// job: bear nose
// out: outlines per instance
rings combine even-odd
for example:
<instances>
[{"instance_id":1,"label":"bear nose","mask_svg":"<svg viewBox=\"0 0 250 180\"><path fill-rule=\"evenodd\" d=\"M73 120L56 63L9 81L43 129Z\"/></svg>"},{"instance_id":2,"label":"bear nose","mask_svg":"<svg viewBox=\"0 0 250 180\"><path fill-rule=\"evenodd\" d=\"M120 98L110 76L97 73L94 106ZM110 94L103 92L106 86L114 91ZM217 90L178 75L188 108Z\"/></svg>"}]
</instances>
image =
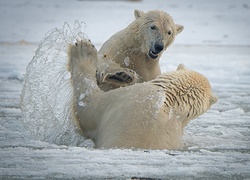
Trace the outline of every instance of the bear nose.
<instances>
[{"instance_id":1,"label":"bear nose","mask_svg":"<svg viewBox=\"0 0 250 180\"><path fill-rule=\"evenodd\" d=\"M155 49L155 53L157 54L161 52L164 48L164 45L162 44L156 43L154 47Z\"/></svg>"}]
</instances>

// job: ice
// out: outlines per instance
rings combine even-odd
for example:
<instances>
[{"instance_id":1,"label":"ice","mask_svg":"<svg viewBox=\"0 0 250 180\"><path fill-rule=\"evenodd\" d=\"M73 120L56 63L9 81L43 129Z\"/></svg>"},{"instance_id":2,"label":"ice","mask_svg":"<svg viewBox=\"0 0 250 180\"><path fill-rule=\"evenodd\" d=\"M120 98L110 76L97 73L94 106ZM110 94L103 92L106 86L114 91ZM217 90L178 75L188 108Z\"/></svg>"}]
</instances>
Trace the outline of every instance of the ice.
<instances>
[{"instance_id":1,"label":"ice","mask_svg":"<svg viewBox=\"0 0 250 180\"><path fill-rule=\"evenodd\" d=\"M248 0L220 0L202 1L197 0L187 1L183 0L173 1L154 1L146 0L134 2L128 1L69 1L65 0L45 1L8 1L0 0L0 19L1 23L0 36L0 179L128 179L133 176L169 179L250 179L250 48L250 5ZM176 22L185 26L184 31L176 37L174 44L163 54L160 63L163 72L173 70L182 62L189 68L204 74L210 81L214 92L219 98L218 102L205 114L190 122L185 131L184 142L186 147L179 150L166 150L160 151L129 149L125 150L121 149L94 149L93 141L85 139L77 133L68 113L69 109L63 107L68 104L71 91L70 80L70 75L66 69L66 42L71 42L80 37L89 37L97 48L114 33L125 27L134 19L133 14L133 9L141 9L145 11L153 9L160 9L169 13ZM21 95L25 98L25 112L22 116L20 98L23 83L26 94ZM48 35L55 38L44 39L45 33L49 31ZM33 75L25 72L28 65L27 72L34 71ZM85 34L78 35L79 30ZM49 57L46 62L43 57ZM28 81L23 81L26 76ZM44 87L39 86L46 83ZM75 20L79 21L74 25ZM53 93L48 95L48 91Z\"/></svg>"}]
</instances>

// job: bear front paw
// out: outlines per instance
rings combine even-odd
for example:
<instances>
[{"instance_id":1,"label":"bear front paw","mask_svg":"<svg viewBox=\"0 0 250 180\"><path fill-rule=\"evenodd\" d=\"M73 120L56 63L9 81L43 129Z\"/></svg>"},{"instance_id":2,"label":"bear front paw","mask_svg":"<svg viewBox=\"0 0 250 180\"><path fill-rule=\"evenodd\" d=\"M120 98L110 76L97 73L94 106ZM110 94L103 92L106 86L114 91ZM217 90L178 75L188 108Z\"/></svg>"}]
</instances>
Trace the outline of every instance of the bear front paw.
<instances>
[{"instance_id":1,"label":"bear front paw","mask_svg":"<svg viewBox=\"0 0 250 180\"><path fill-rule=\"evenodd\" d=\"M92 64L96 64L97 60L97 51L95 47L91 42L90 40L84 40L86 39L78 41L74 44L70 44L69 49L69 54L68 52L70 62L69 63L70 69L78 67L86 64L87 63Z\"/></svg>"},{"instance_id":2,"label":"bear front paw","mask_svg":"<svg viewBox=\"0 0 250 180\"><path fill-rule=\"evenodd\" d=\"M97 82L100 88L104 90L106 88L109 89L113 89L130 85L134 84L139 81L139 77L136 73L136 72L130 69L124 68L123 71L117 71L104 74L104 72L98 72L97 70ZM103 88L104 86L105 88Z\"/></svg>"},{"instance_id":3,"label":"bear front paw","mask_svg":"<svg viewBox=\"0 0 250 180\"><path fill-rule=\"evenodd\" d=\"M133 77L129 74L128 74L125 72L116 72L115 74L111 74L106 77L107 78L112 81L115 80L113 81L117 81L121 83L132 83L133 81Z\"/></svg>"},{"instance_id":4,"label":"bear front paw","mask_svg":"<svg viewBox=\"0 0 250 180\"><path fill-rule=\"evenodd\" d=\"M77 41L75 44L75 52L73 51L71 51L75 53L74 55L78 56L78 58L86 58L84 59L88 58L88 59L94 56L95 58L97 54L97 51L95 47L91 42L90 40L80 40L82 41Z\"/></svg>"}]
</instances>

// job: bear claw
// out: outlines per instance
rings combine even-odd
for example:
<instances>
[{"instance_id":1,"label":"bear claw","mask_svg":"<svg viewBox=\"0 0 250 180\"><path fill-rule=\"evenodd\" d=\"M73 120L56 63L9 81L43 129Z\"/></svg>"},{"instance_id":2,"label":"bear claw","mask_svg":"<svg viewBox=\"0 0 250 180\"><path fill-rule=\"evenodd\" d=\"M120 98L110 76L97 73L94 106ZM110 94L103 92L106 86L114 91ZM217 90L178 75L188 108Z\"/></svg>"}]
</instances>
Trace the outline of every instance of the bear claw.
<instances>
[{"instance_id":1,"label":"bear claw","mask_svg":"<svg viewBox=\"0 0 250 180\"><path fill-rule=\"evenodd\" d=\"M118 81L122 83L130 83L134 80L133 79L130 75L125 72L118 72L113 75L111 75L108 77L109 79Z\"/></svg>"}]
</instances>

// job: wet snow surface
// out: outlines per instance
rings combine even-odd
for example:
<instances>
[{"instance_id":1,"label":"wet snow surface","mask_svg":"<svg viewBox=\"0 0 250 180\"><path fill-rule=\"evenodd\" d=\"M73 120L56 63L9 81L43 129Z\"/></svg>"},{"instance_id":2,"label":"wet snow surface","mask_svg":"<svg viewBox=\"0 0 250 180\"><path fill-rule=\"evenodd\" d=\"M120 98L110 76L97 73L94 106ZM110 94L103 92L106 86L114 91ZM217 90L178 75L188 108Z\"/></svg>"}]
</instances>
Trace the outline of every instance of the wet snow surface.
<instances>
[{"instance_id":1,"label":"wet snow surface","mask_svg":"<svg viewBox=\"0 0 250 180\"><path fill-rule=\"evenodd\" d=\"M175 1L144 1L138 2L120 1L52 1L6 1L0 0L0 20L1 24L0 37L0 179L103 179L107 178L114 179L128 179L133 176L169 179L250 179L250 43L250 4L248 0L202 1L197 0L187 1L183 0ZM215 94L219 97L219 101L208 111L187 126L184 140L187 148L179 150L154 151L150 150L122 150L118 149L112 150L102 150L92 149L91 141L87 140L83 143L62 145L58 142L40 140L36 137L31 137L29 127L25 123L20 107L20 98L24 76L28 64L32 59L39 44L49 30L56 27L61 28L65 22L72 23L76 20L83 21L85 25L84 31L98 48L106 39L133 20L133 12L136 8L146 11L152 9L160 9L170 13L176 22L184 25L185 29L176 39L175 43L166 51L161 59L161 67L163 72L173 70L181 63L207 76L211 83Z\"/></svg>"}]
</instances>

